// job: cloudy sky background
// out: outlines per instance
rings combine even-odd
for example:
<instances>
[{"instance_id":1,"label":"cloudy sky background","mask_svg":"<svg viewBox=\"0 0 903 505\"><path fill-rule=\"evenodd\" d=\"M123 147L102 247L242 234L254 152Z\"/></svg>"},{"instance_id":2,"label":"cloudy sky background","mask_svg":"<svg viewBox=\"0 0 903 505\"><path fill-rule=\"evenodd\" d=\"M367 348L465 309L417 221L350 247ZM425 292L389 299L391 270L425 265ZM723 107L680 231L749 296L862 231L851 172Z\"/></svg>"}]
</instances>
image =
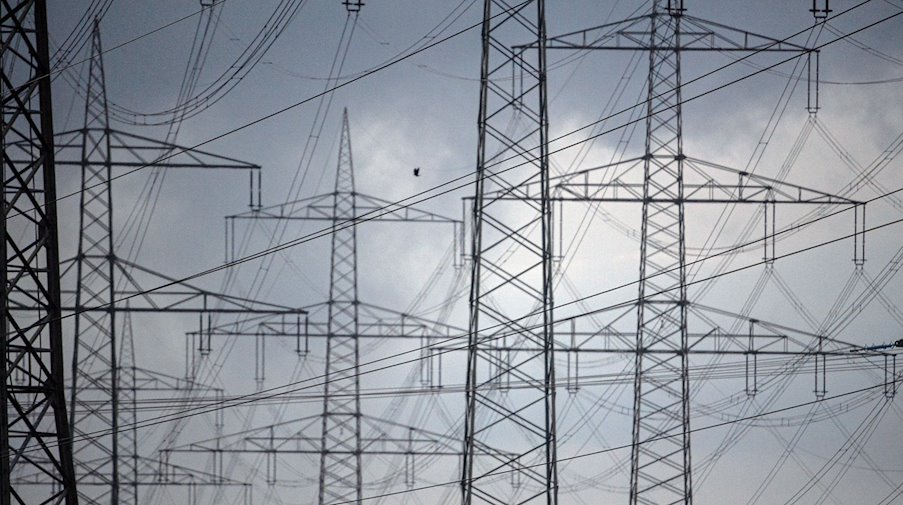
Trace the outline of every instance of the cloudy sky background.
<instances>
[{"instance_id":1,"label":"cloudy sky background","mask_svg":"<svg viewBox=\"0 0 903 505\"><path fill-rule=\"evenodd\" d=\"M478 27L340 89L205 145L203 149L263 165L263 205L329 192L333 185L343 107L349 111L358 192L398 200L458 177L471 181L475 159L480 37ZM758 503L785 503L834 455L883 400L871 396L849 401L845 412L830 417L805 407L756 426L726 450L718 448L731 432L723 428L693 436L697 503L748 503L774 464L788 460ZM805 83L788 78L795 66L790 62L689 103L683 109L686 154L767 176L776 176L807 121ZM348 15L339 1L307 1L262 58L222 99L182 123L175 142L191 147L324 91ZM822 50L820 127L833 134L854 162L867 167L902 133L903 65L900 16ZM449 226L371 223L358 230L360 297L365 301L437 320L450 294L455 302L446 322L463 328L467 320L467 272L456 271L445 254L454 239ZM199 10L197 2L114 2L101 23L107 78L108 100L123 108L149 114L175 106L199 15L133 42L134 37ZM136 261L172 276L186 276L223 263L225 216L247 211L247 175L168 171ZM606 209L608 221L576 204L563 211L566 276L555 287L558 304L637 280L639 205L618 204ZM481 2L416 1L368 2L359 13L339 83L360 75L402 54L480 23ZM633 61L630 53L549 53L550 128L553 138L598 120L606 110L623 110L643 99L647 60ZM198 281L206 287L292 306L320 303L328 298L329 240L320 238L278 254ZM861 455L854 446L819 484L835 483L833 503L879 503L903 477L899 431L903 416L898 400L885 407ZM561 454L571 456L629 442L630 384L586 386L574 394L560 392ZM819 323L854 270L849 240L777 261L776 270ZM464 397L451 386L463 383L460 356L443 362L446 393L415 396L402 402L381 398L364 401L365 412L458 438ZM690 1L685 3L691 15L783 39L812 25L809 2ZM201 89L225 72L263 27L278 1L227 0L217 7L213 43L197 84ZM701 383L694 398L694 427L718 423L738 415L812 400L812 374L803 374L782 393L746 401L742 377ZM227 461L231 477L254 483L254 503L306 503L316 494L317 457L280 456L279 481L267 486L263 460L252 456ZM624 503L629 450L561 465L562 503ZM184 333L198 327L194 317L146 317L134 318L139 365L177 376L184 374ZM832 193L841 193L856 175L816 131L810 135L786 180ZM237 394L254 392L254 343L246 340L217 342L198 379ZM620 19L649 8L648 2L555 1L547 4L548 33L557 34ZM553 156L553 168L560 172L607 163L626 142L626 158L642 153L643 127L641 122ZM322 344L303 361L292 353L294 342L268 342L265 388L323 373ZM317 414L321 407L318 399L227 410L225 434ZM901 317L874 302L836 337L862 346L901 339ZM79 128L84 100L71 85L87 71L84 51L69 58L71 67L53 82L56 131ZM739 313L763 270L759 266L692 290L699 302ZM769 284L753 310L754 316L810 332L816 329L774 284ZM365 496L406 489L399 459L365 458ZM778 243L778 255L852 232L853 218L846 213ZM899 228L892 226L869 234L866 273L875 277L900 248ZM874 0L830 24L839 33L851 32L903 9L902 2ZM761 55L686 86L685 99L777 62L780 56ZM64 41L90 2L49 2L52 49ZM113 183L117 225L121 227L151 175L149 168ZM695 260L721 209L688 211L688 248ZM829 395L875 384L877 369L858 362L858 370L828 376ZM458 462L451 458L419 462L416 486L456 480ZM418 369L403 367L368 377L363 388L417 386ZM60 204L63 258L75 254L77 198L70 198ZM381 503L455 503L457 485L391 497ZM685 55L684 81L730 63L729 55ZM469 186L422 204L437 213L460 218ZM738 208L715 246L730 247L757 210ZM272 223L248 227L243 255L265 249L271 239ZM186 424L175 445L210 439L212 420L194 419ZM900 218L900 208L884 200L868 205L869 226ZM619 373L630 360L605 358L584 365L587 374ZM899 161L893 161L874 181L890 191L903 186ZM367 360L418 345L391 340L364 347ZM635 297L634 286L571 310L589 310ZM114 122L112 127L164 139L167 127ZM142 449L150 458L170 427L161 426L144 434ZM182 490L148 489L146 500L183 503ZM282 242L322 228L321 222L287 226ZM201 490L201 500L242 502L239 493ZM784 444L801 426L807 426L796 451L782 457ZM805 216L805 210L779 208L779 227ZM755 247L734 259L734 267L759 261L762 251ZM60 172L60 194L77 189L77 177ZM607 129L623 124L643 111L636 109L606 121ZM776 109L781 119L766 145L759 143ZM209 457L184 457L184 465L209 470ZM817 486L796 503L819 503L824 488ZM888 300L899 300L903 285L896 279L885 290ZM851 194L864 201L881 190L866 186ZM297 173L306 174L297 195L288 192ZM611 104L609 100L623 76L625 91ZM708 262L693 274L700 278L715 272ZM821 43L838 37L827 28L817 36ZM846 1L831 4L836 13L855 5ZM569 142L586 139L588 129L566 137ZM267 269L264 283L253 283L261 268ZM305 142L317 144L302 161ZM417 298L435 272L435 281ZM319 132L318 111L325 119Z\"/></svg>"}]
</instances>

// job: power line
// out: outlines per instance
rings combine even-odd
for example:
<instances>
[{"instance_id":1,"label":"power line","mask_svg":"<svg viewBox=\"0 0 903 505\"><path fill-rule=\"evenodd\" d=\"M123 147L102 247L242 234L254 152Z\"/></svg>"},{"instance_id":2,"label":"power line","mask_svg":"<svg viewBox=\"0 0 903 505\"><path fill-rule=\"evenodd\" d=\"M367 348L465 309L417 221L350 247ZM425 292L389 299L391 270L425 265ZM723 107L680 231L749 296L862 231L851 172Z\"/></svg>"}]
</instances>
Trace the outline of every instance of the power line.
<instances>
[{"instance_id":1,"label":"power line","mask_svg":"<svg viewBox=\"0 0 903 505\"><path fill-rule=\"evenodd\" d=\"M309 389L324 385L327 381L280 392L284 388L296 386L325 377L324 374L256 392L239 396L228 404L223 400L216 406L191 408L180 412L164 415L119 427L119 431L130 428L145 428L181 419L218 411ZM360 364L360 366L370 365L453 342L467 336L467 334L461 334L434 343L397 353ZM856 232L821 242L817 244L776 256L772 260L782 259L851 238L860 232ZM589 315L604 312L613 308L622 307L635 303L639 300L635 298L628 301L612 304L557 320L556 322L565 322ZM770 260L763 260L704 278L691 281L686 285L697 284L766 264ZM381 371L420 361L423 356L413 358L356 373L343 378L343 380ZM633 281L557 306L562 307L638 283L640 281ZM903 217L864 230L860 233L868 233L903 222ZM99 430L71 438L79 440L109 433L112 430ZM467 347L439 349L433 354L443 354L462 350ZM486 340L495 340L507 337L506 332ZM517 320L529 318L536 313L530 313ZM522 329L534 329L528 326ZM895 191L903 191L902 187ZM494 327L504 326L500 324Z\"/></svg>"},{"instance_id":2,"label":"power line","mask_svg":"<svg viewBox=\"0 0 903 505\"><path fill-rule=\"evenodd\" d=\"M731 84L738 81L734 81L734 82L729 83L709 91L703 94L699 95L696 96L690 99L691 100L699 97L704 95L715 91ZM443 194L445 194L448 192L443 192L438 195L434 195L419 201L424 201L428 199L434 198ZM348 226L354 226L356 225L358 221L354 220L356 221L350 222L342 223L343 225L347 223ZM322 236L325 236L323 235L319 235L319 236L311 238L310 240L313 240ZM223 268L227 268L233 265L231 265L230 263L230 265L225 265L221 267ZM459 189L464 187L467 185L462 185L455 189ZM754 74L750 74L750 76L746 76L742 78L744 79L753 75L755 75L755 72ZM878 228L877 227L869 230L867 231L873 231ZM305 243L303 242L300 242L292 244L292 246L294 245L298 245L298 243ZM890 17L886 19L881 21L881 22L885 21L891 17L893 17L894 16L890 16ZM186 278L186 280L188 279L195 278L193 275L192 277ZM828 44L823 44L825 45L819 46L819 48L823 47ZM837 42L835 41L840 39L838 39L836 39L833 41L830 42ZM582 141L579 143L586 142L586 140L585 140L583 141ZM568 147L572 147L574 145L576 145L578 144L574 144L572 146L568 146ZM333 88L333 89L337 89L339 86L335 87L337 88ZM554 152L558 152L561 150L557 150ZM861 30L863 30L869 27L866 27ZM403 200L401 201L406 201L407 199ZM206 273L205 273L201 275L206 275ZM821 244L818 246L823 245L825 244ZM788 60L790 59L786 60L784 61L790 61ZM783 63L782 61L781 63L777 63L779 64ZM442 187L441 185L437 187ZM809 250L807 249L809 248L805 249L803 250ZM593 138L597 138L595 137L590 137ZM815 247L819 247L817 246L812 246ZM626 124L630 124L632 123L628 123ZM614 130L610 130L608 131L612 131ZM72 195L68 195L66 196L70 196ZM574 133L576 132L571 132ZM211 139L214 140L216 139ZM203 144L198 144L201 145ZM124 174L127 175L129 174ZM259 257L261 256L256 256ZM692 430L695 431L697 430ZM865 3L864 1L863 3ZM877 24L876 22L875 24ZM873 26L872 24L871 26ZM687 101L689 101L688 99ZM265 117L264 119L266 119ZM421 194L423 194L422 192ZM885 225L887 225L886 223ZM157 289L159 289L158 287ZM244 261L244 258L243 259Z\"/></svg>"},{"instance_id":3,"label":"power line","mask_svg":"<svg viewBox=\"0 0 903 505\"><path fill-rule=\"evenodd\" d=\"M322 229L286 242L215 267L210 268L153 288L118 299L116 302L124 301L198 278L279 252L289 248L327 236L336 231L378 218L394 210L407 208L468 186L474 182L463 183L411 202L408 201L426 194L460 180L472 174L465 174L425 190L383 206L331 227ZM685 103L699 98L763 72L768 69L798 57L794 56L777 63L704 92L684 100L680 103ZM635 120L602 132L583 140L573 143L550 152L549 154L554 154L573 147L636 122L643 120L646 115ZM872 23L855 31L848 33L844 37L857 33L893 18L903 13L899 12ZM194 147L198 147L255 123L250 123L198 144ZM110 179L110 181L128 175L154 164L147 164ZM424 47L421 51L433 46L472 28L471 26L433 44ZM483 178L492 177L510 170L529 162L529 161L501 170ZM287 108L283 111L321 96L329 91L321 93ZM817 50L840 40L843 37L824 43ZM281 112L277 111L256 121L260 122ZM57 199L67 198L79 194L80 190ZM586 127L582 127L553 140L560 139ZM336 86L333 90L354 81L349 81ZM490 167L507 161L507 159L493 163ZM64 315L63 318L70 317L76 313ZM92 187L99 186L106 183L100 183ZM164 157L169 158L179 153ZM616 113L608 117L612 117L620 113ZM735 247L726 251L736 250ZM860 5L872 0L867 0ZM751 244L758 242L754 240Z\"/></svg>"},{"instance_id":4,"label":"power line","mask_svg":"<svg viewBox=\"0 0 903 505\"><path fill-rule=\"evenodd\" d=\"M118 49L154 34L179 23L202 13L206 9L224 3L229 0L213 0L207 5L196 11L182 17L169 22L156 28L107 49L99 54L104 54ZM37 76L23 85L33 84L43 79L51 77L55 74L62 72L70 68L91 61L91 56L59 68L54 68L45 74Z\"/></svg>"},{"instance_id":5,"label":"power line","mask_svg":"<svg viewBox=\"0 0 903 505\"><path fill-rule=\"evenodd\" d=\"M277 251L311 240L324 236L324 231L330 231L328 230L322 230L320 231L297 240L291 241L288 243L257 253L235 261L228 264L204 271L185 278L181 282L189 280L215 272L225 268L228 268L237 264L252 260ZM474 25L467 28L427 46L399 59L397 61L388 63L385 65L374 70L374 72L383 69L390 65L398 62L422 51L439 44L471 29L478 25ZM260 119L256 121L243 126L214 138L204 142L198 145L202 145L217 139L230 133L257 123L291 108L295 107L312 99L317 97L312 97L289 107ZM692 100L713 92L734 83L762 72L760 71L740 78L718 87L685 100L685 102ZM836 241L851 237L856 234L853 234L813 246L807 248L783 255L781 257L789 256L793 254L797 254L811 249L832 243ZM859 32L874 26L880 23L889 20L901 13L897 13L859 29L843 36L848 36ZM342 225L347 226L354 226L359 222L363 222L370 219L355 219L345 223L342 223ZM901 220L891 222L863 231L863 233L867 231L874 231L881 228L895 224ZM333 90L351 83L359 79L365 77L363 76L360 77L336 86ZM751 266L744 267L737 269L732 270L719 275L724 275L748 268L756 265L749 265ZM400 201L403 202L420 195L427 193L432 190L428 190L417 194ZM154 291L162 288L173 284L168 284L143 292L145 293ZM839 38L821 45L819 48L824 47L839 40L843 37ZM444 194L451 190L446 190L438 195L434 195L423 199L422 201ZM457 178L436 187L437 188L444 186L461 178ZM579 143L564 147L554 152L558 152L562 150L573 146L579 144ZM774 65L778 65L784 62L789 61L794 58L789 58L783 61ZM127 297L117 301L124 301L130 297ZM467 185L466 184L453 189L458 189ZM607 290L602 292L603 293L612 291L611 290ZM858 5L862 5L868 2L864 2ZM404 206L405 207L412 205L413 204L409 204ZM848 12L852 9L849 9L843 13ZM559 306L565 306L568 304L563 304ZM701 261L706 258L704 258L696 261ZM599 296L597 294L592 296ZM69 315L65 316L69 318ZM376 369L371 371L377 371ZM580 142L585 142L585 140ZM329 91L323 92L325 93Z\"/></svg>"},{"instance_id":6,"label":"power line","mask_svg":"<svg viewBox=\"0 0 903 505\"><path fill-rule=\"evenodd\" d=\"M151 163L139 166L102 182L58 197L55 202L75 196L88 189L110 183L188 151L193 150L286 112L367 77L459 36L481 25L481 22L467 27L410 53L376 67L363 74L290 105L186 148L161 157ZM703 97L800 57L802 55L795 55L703 92L657 111L659 113ZM672 92L734 65L777 44L787 41L818 26L817 24L769 44L743 57L694 78L669 91ZM592 126L642 106L663 95L657 95L549 140L551 144ZM571 144L549 151L548 155L555 154L646 119L649 114ZM810 49L810 51L817 51L827 46L903 14L901 11ZM442 183L410 196L395 203L400 203L456 182L475 173L471 172ZM837 14L830 19L835 19L872 1L864 1ZM506 11L502 11L492 17L497 17L521 7L531 0L526 0ZM490 168L511 160L518 156L512 156L487 165ZM494 173L496 175L523 165L528 161ZM26 211L21 211L7 218L17 217ZM539 148L535 147L524 152L531 152Z\"/></svg>"},{"instance_id":7,"label":"power line","mask_svg":"<svg viewBox=\"0 0 903 505\"><path fill-rule=\"evenodd\" d=\"M867 392L884 386L883 383L842 393L784 407L706 426L690 429L690 433L695 433L732 425L804 407L818 404L835 399ZM439 483L427 485L409 489L365 497L363 499L368 500L391 497L420 491L461 484L461 479ZM634 443L607 448L566 457L556 458L557 462L571 461L627 449L634 448ZM673 434L657 436L638 442L637 445L683 436L683 432ZM503 475L516 470L497 471L493 470L482 476L474 479ZM349 501L334 502L327 505L343 505L353 503ZM545 465L527 465L521 468L529 469ZM894 382L902 380L896 378Z\"/></svg>"}]
</instances>

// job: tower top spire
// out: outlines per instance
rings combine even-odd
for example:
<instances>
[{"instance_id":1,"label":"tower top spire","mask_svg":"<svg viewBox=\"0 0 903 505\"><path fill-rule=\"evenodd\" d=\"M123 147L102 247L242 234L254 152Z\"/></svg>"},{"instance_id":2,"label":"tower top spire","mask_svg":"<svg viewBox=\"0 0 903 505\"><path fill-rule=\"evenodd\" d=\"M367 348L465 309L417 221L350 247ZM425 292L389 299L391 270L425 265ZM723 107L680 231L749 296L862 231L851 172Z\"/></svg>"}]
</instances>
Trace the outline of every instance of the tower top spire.
<instances>
[{"instance_id":1,"label":"tower top spire","mask_svg":"<svg viewBox=\"0 0 903 505\"><path fill-rule=\"evenodd\" d=\"M343 112L342 128L339 151L335 189L336 193L355 193L354 178L354 173L348 112L346 107Z\"/></svg>"},{"instance_id":2,"label":"tower top spire","mask_svg":"<svg viewBox=\"0 0 903 505\"><path fill-rule=\"evenodd\" d=\"M93 21L91 49L87 84L85 92L86 101L85 106L85 128L107 128L109 124L105 79L105 74L103 62L103 54L100 31L100 19L96 17Z\"/></svg>"}]
</instances>

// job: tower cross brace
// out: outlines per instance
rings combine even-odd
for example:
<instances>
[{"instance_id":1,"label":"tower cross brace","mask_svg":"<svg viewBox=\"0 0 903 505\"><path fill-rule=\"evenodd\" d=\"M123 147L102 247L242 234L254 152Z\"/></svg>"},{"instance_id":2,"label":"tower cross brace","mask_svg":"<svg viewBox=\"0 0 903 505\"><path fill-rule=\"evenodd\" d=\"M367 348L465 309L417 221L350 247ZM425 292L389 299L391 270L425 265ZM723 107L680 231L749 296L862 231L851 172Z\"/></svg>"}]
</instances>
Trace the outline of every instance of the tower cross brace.
<instances>
[{"instance_id":1,"label":"tower cross brace","mask_svg":"<svg viewBox=\"0 0 903 505\"><path fill-rule=\"evenodd\" d=\"M4 282L0 320L0 481L0 505L32 503L61 503L76 505L78 500L74 476L69 427L64 396L63 348L54 153L54 146L46 0L3 1L0 5L0 33L2 37L0 85L2 96L2 127L0 133L2 150L3 211L0 232L4 242L2 260ZM41 472L54 485L35 491L14 483L15 476L32 472Z\"/></svg>"}]
</instances>

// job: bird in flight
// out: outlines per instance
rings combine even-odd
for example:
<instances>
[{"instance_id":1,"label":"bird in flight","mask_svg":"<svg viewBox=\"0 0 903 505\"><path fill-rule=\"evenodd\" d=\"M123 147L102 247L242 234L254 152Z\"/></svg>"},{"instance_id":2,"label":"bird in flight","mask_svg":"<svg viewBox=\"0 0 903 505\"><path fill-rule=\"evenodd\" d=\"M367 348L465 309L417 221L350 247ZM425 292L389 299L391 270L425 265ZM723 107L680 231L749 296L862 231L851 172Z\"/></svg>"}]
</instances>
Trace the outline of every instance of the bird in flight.
<instances>
[{"instance_id":1,"label":"bird in flight","mask_svg":"<svg viewBox=\"0 0 903 505\"><path fill-rule=\"evenodd\" d=\"M413 173L415 177L419 177L420 173L420 167L416 167L413 169Z\"/></svg>"}]
</instances>

